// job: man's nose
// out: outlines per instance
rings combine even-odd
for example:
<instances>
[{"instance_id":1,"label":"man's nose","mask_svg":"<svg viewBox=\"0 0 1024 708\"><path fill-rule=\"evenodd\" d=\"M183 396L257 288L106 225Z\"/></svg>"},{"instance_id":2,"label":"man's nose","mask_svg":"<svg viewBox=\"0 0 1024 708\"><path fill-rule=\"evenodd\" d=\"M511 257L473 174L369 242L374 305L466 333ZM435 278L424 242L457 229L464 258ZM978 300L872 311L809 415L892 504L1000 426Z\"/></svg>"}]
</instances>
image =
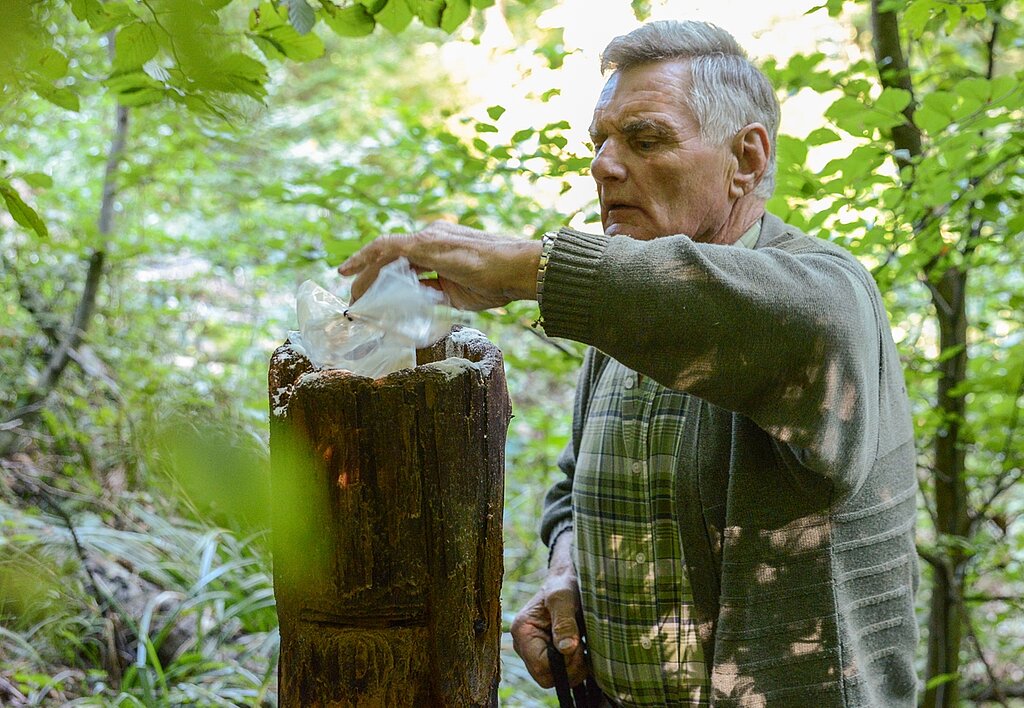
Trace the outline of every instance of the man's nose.
<instances>
[{"instance_id":1,"label":"man's nose","mask_svg":"<svg viewBox=\"0 0 1024 708\"><path fill-rule=\"evenodd\" d=\"M591 165L591 173L596 182L600 184L607 182L624 181L626 177L626 169L621 157L621 146L611 139L607 139L597 151Z\"/></svg>"}]
</instances>

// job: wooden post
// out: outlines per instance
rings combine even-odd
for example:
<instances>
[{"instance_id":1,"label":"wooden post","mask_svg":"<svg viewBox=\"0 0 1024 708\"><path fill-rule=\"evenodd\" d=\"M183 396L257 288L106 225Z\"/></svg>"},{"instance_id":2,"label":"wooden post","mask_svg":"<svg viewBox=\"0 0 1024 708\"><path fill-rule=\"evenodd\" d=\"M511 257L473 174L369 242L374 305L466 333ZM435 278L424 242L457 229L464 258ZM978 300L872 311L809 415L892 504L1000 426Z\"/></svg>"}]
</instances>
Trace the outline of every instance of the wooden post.
<instances>
[{"instance_id":1,"label":"wooden post","mask_svg":"<svg viewBox=\"0 0 1024 708\"><path fill-rule=\"evenodd\" d=\"M276 350L270 364L271 434L275 591L280 624L279 701L284 707L339 706L394 708L404 706L496 706L499 665L504 443L511 412L500 351L478 331L457 328L441 342L417 353L419 366L374 380L337 370L314 370L308 359L286 344Z\"/></svg>"}]
</instances>

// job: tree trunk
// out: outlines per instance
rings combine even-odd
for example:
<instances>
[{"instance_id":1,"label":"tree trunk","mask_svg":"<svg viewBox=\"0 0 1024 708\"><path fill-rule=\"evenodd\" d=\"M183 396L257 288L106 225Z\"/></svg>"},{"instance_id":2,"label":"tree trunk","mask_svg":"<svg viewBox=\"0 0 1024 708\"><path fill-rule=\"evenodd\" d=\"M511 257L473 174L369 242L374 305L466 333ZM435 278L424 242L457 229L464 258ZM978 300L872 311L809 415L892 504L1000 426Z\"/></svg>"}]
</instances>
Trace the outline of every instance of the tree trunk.
<instances>
[{"instance_id":1,"label":"tree trunk","mask_svg":"<svg viewBox=\"0 0 1024 708\"><path fill-rule=\"evenodd\" d=\"M934 584L930 601L926 678L958 674L960 666L959 655L964 621L963 584L964 568L967 558L959 541L965 539L969 530L965 468L965 452L960 436L965 404L963 394L950 395L965 380L967 365L966 270L949 265L932 289L940 335L940 351L947 354L956 352L939 362L938 405L943 417L935 441L934 481L936 498L936 529L940 539L951 541L940 545L934 568ZM952 708L959 705L959 676L927 689L923 703L926 708Z\"/></svg>"},{"instance_id":2,"label":"tree trunk","mask_svg":"<svg viewBox=\"0 0 1024 708\"><path fill-rule=\"evenodd\" d=\"M925 692L922 705L926 708L953 708L959 704L960 670L959 656L965 616L963 599L966 558L961 542L969 533L965 471L965 453L960 435L964 412L963 395L949 395L965 381L967 365L966 267L940 263L941 253L926 265L922 274L931 292L940 335L940 351L945 356L936 363L939 374L936 403L943 416L934 443L935 456L933 477L935 486L936 532L941 543L936 555L926 558L934 571L934 581L929 603L926 685L935 679L941 679ZM922 154L921 135L913 120L916 103L908 61L901 45L898 15L884 0L871 0L872 42L876 65L882 85L911 92L912 100L903 111L907 121L891 130L897 166L913 168Z\"/></svg>"},{"instance_id":3,"label":"tree trunk","mask_svg":"<svg viewBox=\"0 0 1024 708\"><path fill-rule=\"evenodd\" d=\"M457 330L436 345L417 354L421 366L374 380L337 370L314 370L307 358L285 344L274 353L270 369L272 487L274 498L274 571L281 640L279 698L282 706L496 706L499 665L504 443L511 412L500 351L475 330Z\"/></svg>"}]
</instances>

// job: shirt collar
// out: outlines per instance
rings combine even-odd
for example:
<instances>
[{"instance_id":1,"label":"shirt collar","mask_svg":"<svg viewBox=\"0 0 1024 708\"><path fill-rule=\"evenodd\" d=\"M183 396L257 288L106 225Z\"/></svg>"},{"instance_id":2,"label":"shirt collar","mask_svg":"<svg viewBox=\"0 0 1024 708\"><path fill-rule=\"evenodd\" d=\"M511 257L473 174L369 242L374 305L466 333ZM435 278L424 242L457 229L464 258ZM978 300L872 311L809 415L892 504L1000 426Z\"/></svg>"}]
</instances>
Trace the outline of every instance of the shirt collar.
<instances>
[{"instance_id":1,"label":"shirt collar","mask_svg":"<svg viewBox=\"0 0 1024 708\"><path fill-rule=\"evenodd\" d=\"M760 235L761 229L762 219L758 219L733 245L753 249Z\"/></svg>"}]
</instances>

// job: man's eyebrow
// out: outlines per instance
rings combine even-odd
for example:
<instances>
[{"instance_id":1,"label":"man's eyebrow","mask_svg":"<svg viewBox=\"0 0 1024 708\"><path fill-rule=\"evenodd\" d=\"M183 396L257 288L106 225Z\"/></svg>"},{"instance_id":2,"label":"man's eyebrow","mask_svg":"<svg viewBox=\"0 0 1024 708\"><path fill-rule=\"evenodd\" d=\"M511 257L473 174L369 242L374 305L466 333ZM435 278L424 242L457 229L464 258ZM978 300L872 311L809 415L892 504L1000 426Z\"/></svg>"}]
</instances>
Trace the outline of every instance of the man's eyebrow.
<instances>
[{"instance_id":1,"label":"man's eyebrow","mask_svg":"<svg viewBox=\"0 0 1024 708\"><path fill-rule=\"evenodd\" d=\"M661 122L650 119L636 118L623 125L620 131L628 138L634 138L640 135L647 135L659 139L666 140L673 139L676 134L673 129ZM592 141L596 142L607 135L607 131L598 128L596 124L592 124L588 132Z\"/></svg>"},{"instance_id":2,"label":"man's eyebrow","mask_svg":"<svg viewBox=\"0 0 1024 708\"><path fill-rule=\"evenodd\" d=\"M675 133L671 128L660 122L649 119L641 119L632 120L621 127L622 132L628 137L634 137L640 134L650 135L654 137L665 139L673 137Z\"/></svg>"}]
</instances>

